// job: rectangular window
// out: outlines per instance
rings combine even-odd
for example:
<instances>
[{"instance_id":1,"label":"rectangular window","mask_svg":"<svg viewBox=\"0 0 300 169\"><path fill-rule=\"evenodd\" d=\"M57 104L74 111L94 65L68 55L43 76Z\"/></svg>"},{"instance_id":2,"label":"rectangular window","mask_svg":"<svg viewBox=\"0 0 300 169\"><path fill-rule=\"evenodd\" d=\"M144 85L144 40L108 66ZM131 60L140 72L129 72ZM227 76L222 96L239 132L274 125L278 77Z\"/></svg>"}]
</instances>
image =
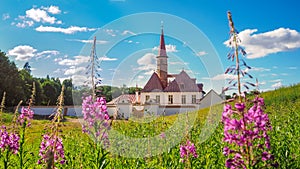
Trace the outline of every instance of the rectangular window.
<instances>
[{"instance_id":1,"label":"rectangular window","mask_svg":"<svg viewBox=\"0 0 300 169\"><path fill-rule=\"evenodd\" d=\"M173 104L173 95L168 95L168 102L169 104Z\"/></svg>"},{"instance_id":2,"label":"rectangular window","mask_svg":"<svg viewBox=\"0 0 300 169\"><path fill-rule=\"evenodd\" d=\"M186 95L182 95L181 100L182 104L186 104Z\"/></svg>"},{"instance_id":3,"label":"rectangular window","mask_svg":"<svg viewBox=\"0 0 300 169\"><path fill-rule=\"evenodd\" d=\"M192 104L196 104L196 95L192 95Z\"/></svg>"},{"instance_id":4,"label":"rectangular window","mask_svg":"<svg viewBox=\"0 0 300 169\"><path fill-rule=\"evenodd\" d=\"M159 103L160 103L160 96L158 95L156 95L156 102Z\"/></svg>"},{"instance_id":5,"label":"rectangular window","mask_svg":"<svg viewBox=\"0 0 300 169\"><path fill-rule=\"evenodd\" d=\"M146 95L145 97L146 101L150 100L150 95Z\"/></svg>"}]
</instances>

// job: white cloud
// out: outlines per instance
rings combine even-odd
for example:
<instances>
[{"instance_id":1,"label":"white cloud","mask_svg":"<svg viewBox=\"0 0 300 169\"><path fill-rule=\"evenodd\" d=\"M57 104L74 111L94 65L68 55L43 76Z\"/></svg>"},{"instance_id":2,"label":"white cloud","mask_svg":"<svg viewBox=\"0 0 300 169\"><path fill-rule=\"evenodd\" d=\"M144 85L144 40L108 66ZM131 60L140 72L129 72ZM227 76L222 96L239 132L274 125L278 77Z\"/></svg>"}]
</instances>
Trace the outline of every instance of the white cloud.
<instances>
[{"instance_id":1,"label":"white cloud","mask_svg":"<svg viewBox=\"0 0 300 169\"><path fill-rule=\"evenodd\" d=\"M57 32L67 34L73 34L77 32L83 32L94 31L97 29L93 28L81 27L75 26L71 26L67 28L56 27L48 26L44 26L40 25L42 26L37 27L35 30L39 32Z\"/></svg>"},{"instance_id":2,"label":"white cloud","mask_svg":"<svg viewBox=\"0 0 300 169\"><path fill-rule=\"evenodd\" d=\"M21 46L17 46L12 49L8 51L8 55L11 56L15 56L16 58L16 60L25 61L29 60L34 57L36 57L38 59L42 57L49 58L52 56L54 56L59 54L59 51L53 50L47 50L40 52L36 51L38 50L30 46L26 45L19 45Z\"/></svg>"},{"instance_id":3,"label":"white cloud","mask_svg":"<svg viewBox=\"0 0 300 169\"><path fill-rule=\"evenodd\" d=\"M258 58L266 56L270 54L272 54L285 51L289 51L295 49L300 48L300 33L295 30L294 30L287 28L280 28L267 32L253 34L259 30L255 29L247 29L239 33L239 38L242 40L241 45L245 47L245 51L247 52L247 58ZM228 45L229 40L223 43Z\"/></svg>"},{"instance_id":4,"label":"white cloud","mask_svg":"<svg viewBox=\"0 0 300 169\"><path fill-rule=\"evenodd\" d=\"M200 57L201 56L203 56L209 54L205 51L200 51L195 54Z\"/></svg>"},{"instance_id":5,"label":"white cloud","mask_svg":"<svg viewBox=\"0 0 300 169\"><path fill-rule=\"evenodd\" d=\"M56 17L48 15L51 14L57 14L61 13L61 11L58 6L52 6L52 5L49 7L42 7L38 8L34 7L28 10L27 9L24 16L22 16L22 15L15 19L18 23L13 22L12 25L16 25L17 27L24 28L29 26L29 27L34 25L34 23L39 23L39 22L43 23L54 24L62 24L62 21L58 20L57 19Z\"/></svg>"},{"instance_id":6,"label":"white cloud","mask_svg":"<svg viewBox=\"0 0 300 169\"><path fill-rule=\"evenodd\" d=\"M59 54L59 51L53 50L45 50L47 51L43 51L36 54L37 58L38 59L43 57L48 58L52 57L50 56L55 56Z\"/></svg>"},{"instance_id":7,"label":"white cloud","mask_svg":"<svg viewBox=\"0 0 300 169\"><path fill-rule=\"evenodd\" d=\"M169 65L188 65L188 63L186 62L169 62Z\"/></svg>"},{"instance_id":8,"label":"white cloud","mask_svg":"<svg viewBox=\"0 0 300 169\"><path fill-rule=\"evenodd\" d=\"M249 72L262 72L271 71L271 69L260 67L251 67L251 69L248 69L248 68L244 71Z\"/></svg>"},{"instance_id":9,"label":"white cloud","mask_svg":"<svg viewBox=\"0 0 300 169\"><path fill-rule=\"evenodd\" d=\"M19 45L21 46L17 46L12 49L8 51L8 55L11 56L16 56L16 60L26 61L30 59L35 56L35 53L37 50L30 46L26 45Z\"/></svg>"},{"instance_id":10,"label":"white cloud","mask_svg":"<svg viewBox=\"0 0 300 169\"><path fill-rule=\"evenodd\" d=\"M176 45L169 44L167 45L166 46L166 51L170 53L174 52L178 52L177 48L176 50ZM153 50L158 51L159 47L160 46L157 46L152 49Z\"/></svg>"},{"instance_id":11,"label":"white cloud","mask_svg":"<svg viewBox=\"0 0 300 169\"><path fill-rule=\"evenodd\" d=\"M17 23L16 26L20 28L30 27L34 25L34 22L32 21L23 20L23 21Z\"/></svg>"},{"instance_id":12,"label":"white cloud","mask_svg":"<svg viewBox=\"0 0 300 169\"><path fill-rule=\"evenodd\" d=\"M276 83L271 86L271 87L276 89L282 87L283 86L281 81L280 81Z\"/></svg>"},{"instance_id":13,"label":"white cloud","mask_svg":"<svg viewBox=\"0 0 300 169\"><path fill-rule=\"evenodd\" d=\"M116 58L110 58L106 56L105 56L98 58L102 61L116 61L118 59Z\"/></svg>"},{"instance_id":14,"label":"white cloud","mask_svg":"<svg viewBox=\"0 0 300 169\"><path fill-rule=\"evenodd\" d=\"M6 20L10 18L10 17L9 13L4 13L2 16L2 20Z\"/></svg>"},{"instance_id":15,"label":"white cloud","mask_svg":"<svg viewBox=\"0 0 300 169\"><path fill-rule=\"evenodd\" d=\"M275 83L282 82L282 79L277 79L273 80L270 80L270 82Z\"/></svg>"},{"instance_id":16,"label":"white cloud","mask_svg":"<svg viewBox=\"0 0 300 169\"><path fill-rule=\"evenodd\" d=\"M145 71L144 75L148 75L153 73L153 70L157 69L156 68L156 55L152 53L147 53L139 59L137 60L137 64L140 66L135 69L135 70L144 71Z\"/></svg>"},{"instance_id":17,"label":"white cloud","mask_svg":"<svg viewBox=\"0 0 300 169\"><path fill-rule=\"evenodd\" d=\"M145 77L140 75L139 74L138 79L144 79Z\"/></svg>"},{"instance_id":18,"label":"white cloud","mask_svg":"<svg viewBox=\"0 0 300 169\"><path fill-rule=\"evenodd\" d=\"M128 30L124 30L121 35L125 36L126 35L135 35L137 34L133 32Z\"/></svg>"},{"instance_id":19,"label":"white cloud","mask_svg":"<svg viewBox=\"0 0 300 169\"><path fill-rule=\"evenodd\" d=\"M83 75L79 75L78 74L71 76L72 80L72 83L75 85L84 85L84 83L87 79L88 81L88 77Z\"/></svg>"},{"instance_id":20,"label":"white cloud","mask_svg":"<svg viewBox=\"0 0 300 169\"><path fill-rule=\"evenodd\" d=\"M26 11L26 17L31 19L35 21L36 22L40 22L54 24L57 19L54 17L48 15L47 11L37 8L38 9L33 8L31 9Z\"/></svg>"},{"instance_id":21,"label":"white cloud","mask_svg":"<svg viewBox=\"0 0 300 169\"><path fill-rule=\"evenodd\" d=\"M293 70L297 70L299 68L295 67L288 67L288 69Z\"/></svg>"},{"instance_id":22,"label":"white cloud","mask_svg":"<svg viewBox=\"0 0 300 169\"><path fill-rule=\"evenodd\" d=\"M228 74L220 74L218 75L217 75L211 78L211 80L228 80L235 79L238 77L236 75Z\"/></svg>"},{"instance_id":23,"label":"white cloud","mask_svg":"<svg viewBox=\"0 0 300 169\"><path fill-rule=\"evenodd\" d=\"M87 40L73 39L66 39L69 41L74 41L84 43L92 43L95 41L93 40ZM109 43L109 41L103 40L96 40L96 44L105 44Z\"/></svg>"},{"instance_id":24,"label":"white cloud","mask_svg":"<svg viewBox=\"0 0 300 169\"><path fill-rule=\"evenodd\" d=\"M41 8L47 11L52 14L60 14L61 12L61 11L58 6L52 6L52 5L49 7L43 7Z\"/></svg>"},{"instance_id":25,"label":"white cloud","mask_svg":"<svg viewBox=\"0 0 300 169\"><path fill-rule=\"evenodd\" d=\"M68 75L74 75L82 72L86 70L86 68L84 67L78 67L73 66L69 67L69 68L65 70L64 75L70 76Z\"/></svg>"},{"instance_id":26,"label":"white cloud","mask_svg":"<svg viewBox=\"0 0 300 169\"><path fill-rule=\"evenodd\" d=\"M146 53L146 54L137 60L138 65L147 65L154 64L156 60L156 56L152 53Z\"/></svg>"},{"instance_id":27,"label":"white cloud","mask_svg":"<svg viewBox=\"0 0 300 169\"><path fill-rule=\"evenodd\" d=\"M109 35L115 37L116 36L116 32L118 32L112 29L105 29L104 31Z\"/></svg>"},{"instance_id":28,"label":"white cloud","mask_svg":"<svg viewBox=\"0 0 300 169\"><path fill-rule=\"evenodd\" d=\"M59 65L72 66L81 65L79 64L87 63L89 60L89 56L74 56L74 59L63 59L61 60L57 59Z\"/></svg>"}]
</instances>

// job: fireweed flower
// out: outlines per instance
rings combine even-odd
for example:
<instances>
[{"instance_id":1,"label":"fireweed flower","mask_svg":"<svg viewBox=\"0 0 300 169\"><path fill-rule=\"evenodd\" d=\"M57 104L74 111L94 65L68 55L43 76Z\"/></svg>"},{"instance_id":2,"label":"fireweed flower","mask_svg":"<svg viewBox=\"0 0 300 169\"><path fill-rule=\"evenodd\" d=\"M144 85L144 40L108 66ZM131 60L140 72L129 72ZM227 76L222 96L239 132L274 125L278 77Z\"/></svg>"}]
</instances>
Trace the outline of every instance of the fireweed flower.
<instances>
[{"instance_id":1,"label":"fireweed flower","mask_svg":"<svg viewBox=\"0 0 300 169\"><path fill-rule=\"evenodd\" d=\"M0 149L3 151L7 149L13 153L13 154L17 154L19 150L19 141L20 137L17 134L13 133L8 133L5 126L2 126L0 130Z\"/></svg>"},{"instance_id":2,"label":"fireweed flower","mask_svg":"<svg viewBox=\"0 0 300 169\"><path fill-rule=\"evenodd\" d=\"M59 136L61 119L63 118L62 114L63 110L64 86L62 86L61 94L59 95L58 100L57 110L52 121L51 127L51 132L48 134L44 134L40 145L39 156L42 157L38 160L38 164L42 164L46 165L45 168L55 168L56 163L65 164L65 161L64 148L62 140Z\"/></svg>"},{"instance_id":3,"label":"fireweed flower","mask_svg":"<svg viewBox=\"0 0 300 169\"><path fill-rule=\"evenodd\" d=\"M229 46L231 46L231 50L227 58L235 61L235 65L228 68L225 73L234 74L237 78L237 82L232 82L236 79L233 79L228 83L232 85L227 88L237 87L238 93L238 101L235 102L233 106L225 104L222 116L222 121L224 125L224 142L228 143L229 146L224 147L223 154L228 158L225 163L225 166L232 169L237 168L250 168L262 161L272 160L273 156L267 152L270 148L270 138L267 133L271 130L271 127L268 116L263 110L264 104L264 99L259 97L256 91L256 97L251 101L246 100L246 93L241 91L242 87L249 89L248 85L255 87L255 85L249 82L242 83L241 77L247 76L250 78L254 78L245 70L240 69L242 68L251 69L251 67L247 65L245 61L239 58L239 53L245 57L246 53L243 48L239 46L241 42L235 29L230 12L228 12L228 17L230 29L230 33ZM237 100L233 98L230 102ZM246 107L253 105L249 109Z\"/></svg>"},{"instance_id":4,"label":"fireweed flower","mask_svg":"<svg viewBox=\"0 0 300 169\"><path fill-rule=\"evenodd\" d=\"M250 148L255 148L260 154L262 161L271 160L273 156L265 151L270 149L270 138L267 133L267 132L271 130L271 126L269 120L268 115L264 113L262 107L264 106L264 102L263 98L257 97L252 101L253 105L247 112L244 105L239 103L235 104L235 109L232 109L230 105L225 105L223 114L224 132L224 139L223 141L236 146L243 146L247 145ZM235 167L239 168L241 166L246 166L245 162L235 155L242 153L246 153L232 150L227 147L225 147L223 151L223 155L230 156L231 154L235 157L230 158L226 161L226 165L228 168ZM234 118L233 114L239 115L244 114L239 120Z\"/></svg>"},{"instance_id":5,"label":"fireweed flower","mask_svg":"<svg viewBox=\"0 0 300 169\"><path fill-rule=\"evenodd\" d=\"M21 113L18 117L17 121L22 127L23 123L27 122L26 121L28 122L27 126L29 126L32 124L29 122L32 118L33 119L34 112L30 108L26 108L22 107L21 112Z\"/></svg>"},{"instance_id":6,"label":"fireweed flower","mask_svg":"<svg viewBox=\"0 0 300 169\"><path fill-rule=\"evenodd\" d=\"M82 109L83 117L84 121L82 127L82 131L91 135L94 137L95 141L100 142L102 142L106 147L109 144L107 131L109 128L109 116L107 110L106 104L106 100L101 97L97 97L94 101L92 97L93 96L88 96L84 98L83 97Z\"/></svg>"},{"instance_id":7,"label":"fireweed flower","mask_svg":"<svg viewBox=\"0 0 300 169\"><path fill-rule=\"evenodd\" d=\"M64 148L63 143L61 138L57 137L53 137L53 138L46 134L44 136L43 134L43 139L40 145L39 156L42 158L38 160L38 164L46 163L50 162L47 160L55 158L54 159L55 162L59 162L60 164L64 164L65 162Z\"/></svg>"},{"instance_id":8,"label":"fireweed flower","mask_svg":"<svg viewBox=\"0 0 300 169\"><path fill-rule=\"evenodd\" d=\"M185 162L184 158L185 159L188 158L192 155L194 158L198 158L198 153L197 155L196 149L194 143L191 143L190 140L187 140L185 145L180 145L180 158L182 159L181 162Z\"/></svg>"}]
</instances>

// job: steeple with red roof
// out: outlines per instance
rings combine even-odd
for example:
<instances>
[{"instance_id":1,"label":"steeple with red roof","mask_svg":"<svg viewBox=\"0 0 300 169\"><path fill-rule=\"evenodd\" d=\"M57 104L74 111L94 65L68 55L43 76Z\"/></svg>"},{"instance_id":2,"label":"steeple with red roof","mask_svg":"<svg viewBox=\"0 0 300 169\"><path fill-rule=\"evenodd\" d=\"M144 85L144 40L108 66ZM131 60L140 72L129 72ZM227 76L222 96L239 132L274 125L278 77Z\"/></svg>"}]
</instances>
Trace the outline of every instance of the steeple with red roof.
<instances>
[{"instance_id":1,"label":"steeple with red roof","mask_svg":"<svg viewBox=\"0 0 300 169\"><path fill-rule=\"evenodd\" d=\"M163 88L167 87L168 83L168 65L166 49L165 44L163 28L163 22L161 28L160 43L158 51L157 62L157 73L162 83Z\"/></svg>"}]
</instances>

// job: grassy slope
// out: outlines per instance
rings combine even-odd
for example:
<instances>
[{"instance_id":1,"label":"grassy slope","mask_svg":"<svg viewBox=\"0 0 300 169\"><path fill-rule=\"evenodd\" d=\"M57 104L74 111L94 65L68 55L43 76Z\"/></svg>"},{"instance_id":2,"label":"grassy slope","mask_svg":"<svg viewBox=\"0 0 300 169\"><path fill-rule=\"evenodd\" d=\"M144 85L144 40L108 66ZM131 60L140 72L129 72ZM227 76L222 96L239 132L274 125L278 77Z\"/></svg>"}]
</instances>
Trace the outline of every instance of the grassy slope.
<instances>
[{"instance_id":1,"label":"grassy slope","mask_svg":"<svg viewBox=\"0 0 300 169\"><path fill-rule=\"evenodd\" d=\"M166 138L177 138L181 139L185 134L186 124L188 123L190 128L189 137L196 145L199 158L192 160L193 166L203 166L200 168L223 168L225 158L222 154L222 127L219 123L222 107L218 106L211 109L205 109L194 112L188 114L188 121L186 119L186 114L176 115L163 118L158 118L148 123L143 123L132 121L118 121L114 122L112 128L124 135L135 138L151 137L158 135L162 132L166 132ZM280 89L273 91L261 94L265 98L266 110L270 117L273 128L273 131L270 133L271 139L272 152L281 168L300 168L300 151L299 147L300 143L300 84ZM90 158L89 153L90 141L86 135L82 134L81 129L81 125L72 118L68 118L62 127L66 156L69 163L67 168L77 168L81 165L86 165ZM155 166L161 166L161 168L179 168L183 167L179 160L179 147L177 143L175 147L160 155L155 157L140 159L128 158L124 158L117 155L110 155L111 167L120 168L121 166L125 168L151 168ZM32 153L28 155L30 167L35 167L38 156L38 151L41 140L41 135L47 131L46 124L50 122L46 120L33 120L32 125L27 131L27 150ZM12 119L12 115L4 113L2 124L9 125ZM119 152L122 146L112 146L115 148L110 151ZM112 145L117 145L119 140L117 136L112 141ZM151 148L150 152L154 154L157 149ZM128 150L129 153L137 153L136 150ZM143 147L136 148L141 151ZM156 147L150 144L150 147Z\"/></svg>"}]
</instances>

